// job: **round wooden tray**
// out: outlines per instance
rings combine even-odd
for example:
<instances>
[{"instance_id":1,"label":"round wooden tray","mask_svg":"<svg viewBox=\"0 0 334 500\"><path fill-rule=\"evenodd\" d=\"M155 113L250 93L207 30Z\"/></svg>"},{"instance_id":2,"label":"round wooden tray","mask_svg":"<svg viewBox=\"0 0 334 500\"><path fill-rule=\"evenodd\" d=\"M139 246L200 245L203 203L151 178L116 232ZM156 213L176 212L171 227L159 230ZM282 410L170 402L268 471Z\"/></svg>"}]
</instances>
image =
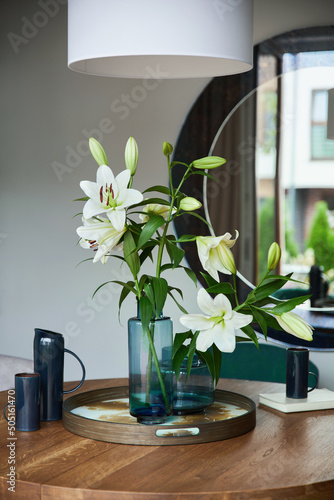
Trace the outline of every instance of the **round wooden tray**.
<instances>
[{"instance_id":1,"label":"round wooden tray","mask_svg":"<svg viewBox=\"0 0 334 500\"><path fill-rule=\"evenodd\" d=\"M201 413L183 416L169 416L165 424L153 426L138 424L136 419L129 414L128 403L128 387L123 387L110 388L91 391L72 396L63 403L63 425L68 431L81 436L97 440L123 444L146 445L173 445L202 443L227 439L247 433L255 427L256 419L256 406L252 400L240 394L219 390L215 391L215 403Z\"/></svg>"}]
</instances>

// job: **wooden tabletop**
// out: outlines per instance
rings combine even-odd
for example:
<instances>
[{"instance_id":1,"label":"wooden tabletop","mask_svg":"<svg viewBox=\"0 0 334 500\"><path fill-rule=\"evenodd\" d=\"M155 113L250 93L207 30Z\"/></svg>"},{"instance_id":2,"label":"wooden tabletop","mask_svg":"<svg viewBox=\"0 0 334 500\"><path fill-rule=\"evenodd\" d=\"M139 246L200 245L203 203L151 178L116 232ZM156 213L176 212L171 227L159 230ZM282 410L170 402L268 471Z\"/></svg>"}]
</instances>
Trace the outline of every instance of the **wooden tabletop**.
<instances>
[{"instance_id":1,"label":"wooden tabletop","mask_svg":"<svg viewBox=\"0 0 334 500\"><path fill-rule=\"evenodd\" d=\"M7 423L2 416L0 424L1 445L0 452L0 499L21 500L136 500L242 500L271 499L298 500L305 499L334 500L334 410L317 411L287 414L259 405L257 409L257 423L255 429L242 436L212 443L172 446L140 446L122 445L92 440L75 435L64 429L61 422L41 422L41 430L33 432L16 432L14 442L8 433ZM234 380L220 380L218 388L249 396L258 404L258 394L262 392L275 392L285 389L279 384ZM86 381L80 391L127 385L127 379ZM8 490L10 467L9 460L14 458L15 494ZM8 399L7 391L0 393L0 407L4 407ZM10 443L14 444L13 451L11 455ZM65 388L75 385L69 382Z\"/></svg>"}]
</instances>

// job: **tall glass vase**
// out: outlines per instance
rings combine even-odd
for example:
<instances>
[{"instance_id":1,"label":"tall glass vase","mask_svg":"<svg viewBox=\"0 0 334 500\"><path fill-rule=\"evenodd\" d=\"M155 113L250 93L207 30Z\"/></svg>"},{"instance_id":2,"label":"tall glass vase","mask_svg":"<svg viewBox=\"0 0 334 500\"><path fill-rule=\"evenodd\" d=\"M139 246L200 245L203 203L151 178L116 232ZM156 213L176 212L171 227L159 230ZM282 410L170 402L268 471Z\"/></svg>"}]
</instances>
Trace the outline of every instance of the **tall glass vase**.
<instances>
[{"instance_id":1,"label":"tall glass vase","mask_svg":"<svg viewBox=\"0 0 334 500\"><path fill-rule=\"evenodd\" d=\"M165 317L161 314L159 318L151 321L147 331L143 331L142 323L139 316L129 319L128 324L129 373L129 396L130 414L135 417L139 423L152 425L164 423L166 418L173 413L173 377L172 358L173 332L172 321L169 317Z\"/></svg>"}]
</instances>

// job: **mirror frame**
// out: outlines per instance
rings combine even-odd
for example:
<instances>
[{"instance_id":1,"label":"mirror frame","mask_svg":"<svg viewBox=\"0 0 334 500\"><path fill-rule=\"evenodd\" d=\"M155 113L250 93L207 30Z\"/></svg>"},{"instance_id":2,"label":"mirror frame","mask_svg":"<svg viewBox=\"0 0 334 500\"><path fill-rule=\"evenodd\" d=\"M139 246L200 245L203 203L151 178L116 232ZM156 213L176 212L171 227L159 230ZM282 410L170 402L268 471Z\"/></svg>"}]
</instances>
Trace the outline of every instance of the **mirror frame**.
<instances>
[{"instance_id":1,"label":"mirror frame","mask_svg":"<svg viewBox=\"0 0 334 500\"><path fill-rule=\"evenodd\" d=\"M277 63L277 77L282 73L282 62L284 52L292 53L316 51L334 50L334 26L308 28L291 31L264 41L254 47L254 66L252 70L241 74L213 78L197 99L185 120L179 135L174 151L173 160L182 159L187 165L195 159L209 155L213 142L222 123L240 102L243 99L257 88L257 62L259 55L275 55ZM283 345L295 345L307 347L311 350L334 350L334 319L330 314L323 313L331 325L317 326L314 332L313 342L304 341L278 330L269 329L268 336L271 340ZM208 226L199 219L190 215L176 219L174 225L177 237L186 234L209 236L210 232ZM184 185L183 191L189 196L194 196L202 203L202 207L197 213L205 218L203 191L203 176L190 176ZM189 267L195 272L200 283L204 286L205 282L200 272L202 268L197 255L195 244L191 242L182 244ZM238 292L242 300L250 289L246 282L238 279ZM184 172L182 168L172 170L173 182L175 186L180 181ZM312 324L312 313L310 312L311 317L304 318ZM224 281L228 280L228 276L224 276Z\"/></svg>"}]
</instances>

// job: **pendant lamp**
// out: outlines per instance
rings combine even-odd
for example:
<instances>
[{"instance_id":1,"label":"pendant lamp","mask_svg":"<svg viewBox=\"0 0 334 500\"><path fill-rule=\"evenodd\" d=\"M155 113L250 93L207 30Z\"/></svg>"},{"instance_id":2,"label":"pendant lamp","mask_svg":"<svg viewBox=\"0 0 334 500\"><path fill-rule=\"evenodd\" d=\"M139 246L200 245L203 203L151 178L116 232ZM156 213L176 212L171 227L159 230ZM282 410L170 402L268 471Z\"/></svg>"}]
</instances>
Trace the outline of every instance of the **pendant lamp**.
<instances>
[{"instance_id":1,"label":"pendant lamp","mask_svg":"<svg viewBox=\"0 0 334 500\"><path fill-rule=\"evenodd\" d=\"M327 128L327 138L330 139L334 139L334 88L329 90L328 91L328 109Z\"/></svg>"},{"instance_id":2,"label":"pendant lamp","mask_svg":"<svg viewBox=\"0 0 334 500\"><path fill-rule=\"evenodd\" d=\"M154 78L165 79L209 77L240 73L252 69L253 47L253 0L68 0L68 65L70 69L87 74L129 78Z\"/></svg>"}]
</instances>

